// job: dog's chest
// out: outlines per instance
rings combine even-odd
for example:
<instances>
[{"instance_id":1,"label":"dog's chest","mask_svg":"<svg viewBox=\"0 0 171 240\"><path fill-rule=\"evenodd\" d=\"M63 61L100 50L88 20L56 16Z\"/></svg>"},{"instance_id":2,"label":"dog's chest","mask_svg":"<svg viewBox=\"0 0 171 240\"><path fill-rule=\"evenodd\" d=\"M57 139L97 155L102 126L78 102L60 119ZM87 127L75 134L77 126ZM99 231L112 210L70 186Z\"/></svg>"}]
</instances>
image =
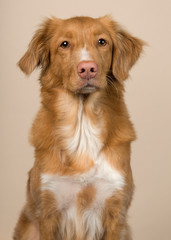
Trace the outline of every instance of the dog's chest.
<instances>
[{"instance_id":1,"label":"dog's chest","mask_svg":"<svg viewBox=\"0 0 171 240\"><path fill-rule=\"evenodd\" d=\"M41 177L42 187L42 191L47 190L54 194L56 201L56 207L59 212L61 212L62 219L60 229L62 237L71 236L71 234L76 234L81 236L80 240L81 239L85 239L86 233L90 237L87 239L96 239L96 237L100 237L103 233L102 218L103 210L105 206L105 201L109 198L116 193L117 190L121 190L124 185L124 178L118 171L111 168L104 158L106 157L102 154L98 158L99 164L95 165L92 169L87 172L83 174L71 176L64 176L44 174Z\"/></svg>"},{"instance_id":2,"label":"dog's chest","mask_svg":"<svg viewBox=\"0 0 171 240\"><path fill-rule=\"evenodd\" d=\"M76 174L73 176L62 175L52 174L54 175L48 174L42 174L41 176L42 190L48 190L54 193L54 195L57 201L57 208L60 210L66 210L74 204L75 205L80 192L83 192L87 187L92 186L95 190L95 194L92 200L92 205L97 204L104 203L105 200L113 194L114 194L116 190L122 189L124 185L124 179L120 172L110 167L110 165L105 161L105 157L102 153L99 157L99 163L97 164L85 173L81 174ZM90 193L91 195L91 187L89 193L86 191L87 195ZM86 193L85 196L86 199Z\"/></svg>"},{"instance_id":3,"label":"dog's chest","mask_svg":"<svg viewBox=\"0 0 171 240\"><path fill-rule=\"evenodd\" d=\"M105 205L105 200L113 195L116 191L121 189L124 185L124 179L122 175L108 164L106 157L101 151L103 145L100 139L101 130L94 126L93 126L91 122L84 114L81 105L78 111L78 118L77 125L74 130L72 135L65 142L65 146L70 154L76 153L81 162L81 156L86 153L94 161L94 166L89 170L81 174L76 174L71 176L67 175L60 175L42 174L41 177L42 191L47 190L53 193L56 200L56 209L62 213L61 232L63 238L75 233L81 235L83 240L85 238L84 234L88 234L90 240L99 236L103 233L103 229L101 220L102 216L102 211ZM73 125L69 125L63 129L64 136L66 137L67 131L71 131ZM81 228L81 232L79 232Z\"/></svg>"}]
</instances>

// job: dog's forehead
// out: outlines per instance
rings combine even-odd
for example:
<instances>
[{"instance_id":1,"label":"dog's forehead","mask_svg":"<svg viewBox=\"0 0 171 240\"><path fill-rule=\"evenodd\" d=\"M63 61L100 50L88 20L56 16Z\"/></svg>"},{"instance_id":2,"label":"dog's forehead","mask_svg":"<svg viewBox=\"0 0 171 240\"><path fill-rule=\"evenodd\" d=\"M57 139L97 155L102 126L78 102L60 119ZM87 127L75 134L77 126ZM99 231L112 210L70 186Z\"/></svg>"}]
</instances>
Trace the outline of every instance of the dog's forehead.
<instances>
[{"instance_id":1,"label":"dog's forehead","mask_svg":"<svg viewBox=\"0 0 171 240\"><path fill-rule=\"evenodd\" d=\"M61 28L63 32L64 33L70 37L74 34L78 33L80 34L81 32L86 34L90 34L99 35L108 31L106 29L103 25L99 20L99 19L92 18L88 17L76 17L74 18L67 19L62 21Z\"/></svg>"}]
</instances>

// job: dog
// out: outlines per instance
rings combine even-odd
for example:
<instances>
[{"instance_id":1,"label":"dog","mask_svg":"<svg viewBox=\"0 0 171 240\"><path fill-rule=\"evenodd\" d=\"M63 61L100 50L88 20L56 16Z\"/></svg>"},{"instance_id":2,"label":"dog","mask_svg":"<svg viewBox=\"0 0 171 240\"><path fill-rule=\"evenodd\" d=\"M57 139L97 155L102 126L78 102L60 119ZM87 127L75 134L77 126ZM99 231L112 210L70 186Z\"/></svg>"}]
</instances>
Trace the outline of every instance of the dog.
<instances>
[{"instance_id":1,"label":"dog","mask_svg":"<svg viewBox=\"0 0 171 240\"><path fill-rule=\"evenodd\" d=\"M134 189L134 185L130 163L130 144L136 137L133 125L130 120L127 108L124 102L124 81L129 77L129 71L138 59L143 49L144 42L130 34L109 16L99 18L83 17L75 17L64 20L53 17L46 19L34 35L25 54L18 63L21 70L27 75L31 74L36 67L41 67L40 83L41 87L41 107L34 122L32 127L30 140L35 150L35 160L33 168L29 172L27 187L27 200L15 228L13 238L15 240L123 240L132 240L127 219L127 212L131 202Z\"/></svg>"}]
</instances>

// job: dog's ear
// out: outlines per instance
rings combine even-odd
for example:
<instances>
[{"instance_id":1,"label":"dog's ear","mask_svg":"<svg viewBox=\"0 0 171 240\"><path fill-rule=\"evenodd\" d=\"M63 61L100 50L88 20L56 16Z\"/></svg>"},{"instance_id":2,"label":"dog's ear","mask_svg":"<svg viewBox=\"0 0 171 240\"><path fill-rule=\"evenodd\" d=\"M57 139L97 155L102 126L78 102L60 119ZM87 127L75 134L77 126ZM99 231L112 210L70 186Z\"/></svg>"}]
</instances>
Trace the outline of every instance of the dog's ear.
<instances>
[{"instance_id":1,"label":"dog's ear","mask_svg":"<svg viewBox=\"0 0 171 240\"><path fill-rule=\"evenodd\" d=\"M106 26L112 39L113 43L113 51L112 68L112 72L116 79L121 80L125 80L129 75L129 71L138 59L142 51L143 46L146 43L139 39L134 37L126 31L122 29L118 23L112 20L110 16L106 16L100 19L105 26Z\"/></svg>"},{"instance_id":2,"label":"dog's ear","mask_svg":"<svg viewBox=\"0 0 171 240\"><path fill-rule=\"evenodd\" d=\"M124 30L120 29L117 29L116 34L116 42L114 46L113 56L112 69L113 74L117 80L125 80L129 75L129 71L138 59L142 51L142 46L143 48L144 43L143 41L130 35L129 33Z\"/></svg>"},{"instance_id":3,"label":"dog's ear","mask_svg":"<svg viewBox=\"0 0 171 240\"><path fill-rule=\"evenodd\" d=\"M24 73L28 75L32 73L32 72L37 66L41 66L44 70L49 64L50 60L50 58L49 39L51 38L50 29L51 22L52 20L51 19L47 19L42 25L35 33L28 47L28 49L24 55L20 60L18 63L18 64L20 68Z\"/></svg>"}]
</instances>

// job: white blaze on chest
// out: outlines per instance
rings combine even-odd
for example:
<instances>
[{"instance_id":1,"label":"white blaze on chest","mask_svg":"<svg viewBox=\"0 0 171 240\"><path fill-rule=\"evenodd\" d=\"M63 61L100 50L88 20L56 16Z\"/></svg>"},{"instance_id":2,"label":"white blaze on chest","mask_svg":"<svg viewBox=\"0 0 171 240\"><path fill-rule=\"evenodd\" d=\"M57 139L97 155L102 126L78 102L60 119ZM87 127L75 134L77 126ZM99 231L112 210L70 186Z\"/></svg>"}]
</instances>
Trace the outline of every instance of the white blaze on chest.
<instances>
[{"instance_id":1,"label":"white blaze on chest","mask_svg":"<svg viewBox=\"0 0 171 240\"><path fill-rule=\"evenodd\" d=\"M94 166L88 171L82 174L76 174L73 176L62 175L64 176L57 175L43 174L41 175L42 191L47 190L53 193L57 203L57 209L62 212L61 234L67 233L66 234L71 237L72 232L73 232L71 228L74 228L76 232L82 229L83 238L84 240L84 234L88 233L89 239L93 240L98 236L100 237L103 233L103 229L101 219L103 209L105 204L105 200L112 196L117 190L121 190L124 185L124 177L116 170L110 166L106 159L106 157L101 151L103 145L100 139L101 130L97 126L93 125L84 112L82 102L81 100L77 116L77 125L72 136L65 141L65 146L69 154L77 154L81 160L81 154L87 153L89 157L91 157L94 162ZM79 212L77 208L77 197L80 191L88 185L93 185L96 191L95 197L90 206L82 212L82 216L79 216ZM67 131L69 131L73 128L72 124L63 128L64 136L67 137Z\"/></svg>"},{"instance_id":2,"label":"white blaze on chest","mask_svg":"<svg viewBox=\"0 0 171 240\"><path fill-rule=\"evenodd\" d=\"M62 212L61 233L66 235L72 237L73 227L75 232L82 230L82 240L87 232L90 239L96 239L96 235L100 238L103 234L104 230L102 224L101 219L106 200L115 194L117 190L121 190L124 185L124 177L116 170L111 168L109 164L107 163L103 154L101 154L98 158L95 165L92 169L85 173L72 176L65 176L42 174L41 177L42 187L42 191L47 190L51 191L56 199L57 203L57 209ZM80 191L91 183L96 190L96 195L90 206L83 211L81 217L77 207L77 197Z\"/></svg>"},{"instance_id":3,"label":"white blaze on chest","mask_svg":"<svg viewBox=\"0 0 171 240\"><path fill-rule=\"evenodd\" d=\"M99 128L91 123L90 119L86 116L83 110L83 104L81 100L80 103L77 115L77 125L73 134L72 137L66 138L66 149L70 155L71 154L76 153L76 155L81 157L81 155L86 154L90 156L95 162L102 147L102 143L100 139L100 134L101 132ZM64 131L66 131L65 136L67 135L67 130L71 131L73 127L73 125L72 124L63 128Z\"/></svg>"},{"instance_id":4,"label":"white blaze on chest","mask_svg":"<svg viewBox=\"0 0 171 240\"><path fill-rule=\"evenodd\" d=\"M97 160L98 163L93 166L90 170L85 173L81 174L76 174L73 176L62 175L52 174L54 175L48 174L42 174L41 176L42 190L48 190L54 193L56 198L58 199L58 208L63 209L76 201L77 195L82 189L88 185L92 184L96 189L96 197L95 201L99 201L104 204L105 199L109 197L114 194L116 190L121 190L124 185L124 178L121 173L114 169L110 167L110 166L105 159L105 157L102 153Z\"/></svg>"}]
</instances>

